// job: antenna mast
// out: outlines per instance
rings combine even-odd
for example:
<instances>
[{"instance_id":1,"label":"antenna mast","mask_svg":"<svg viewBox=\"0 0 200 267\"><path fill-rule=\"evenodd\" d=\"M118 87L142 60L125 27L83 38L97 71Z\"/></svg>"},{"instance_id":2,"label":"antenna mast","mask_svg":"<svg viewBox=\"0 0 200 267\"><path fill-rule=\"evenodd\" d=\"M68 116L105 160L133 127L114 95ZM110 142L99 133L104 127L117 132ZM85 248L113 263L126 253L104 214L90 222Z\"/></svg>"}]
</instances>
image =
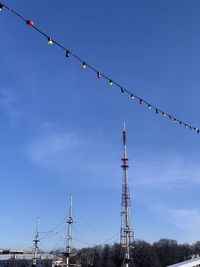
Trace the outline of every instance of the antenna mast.
<instances>
[{"instance_id":1,"label":"antenna mast","mask_svg":"<svg viewBox=\"0 0 200 267\"><path fill-rule=\"evenodd\" d=\"M121 166L123 171L122 184L122 192L121 213L121 221L120 238L120 242L122 246L124 249L124 256L123 265L121 266L129 267L130 259L130 248L131 244L133 241L133 230L131 224L130 216L131 208L130 193L129 189L128 172L128 161L126 149L126 131L125 124L124 122L123 137L123 151L122 166Z\"/></svg>"},{"instance_id":2,"label":"antenna mast","mask_svg":"<svg viewBox=\"0 0 200 267\"><path fill-rule=\"evenodd\" d=\"M33 239L34 244L33 253L34 254L33 259L33 264L31 265L36 266L36 263L38 262L36 262L38 250L38 243L40 242L39 237L39 220L40 220L38 216L37 220L36 233L34 241Z\"/></svg>"},{"instance_id":3,"label":"antenna mast","mask_svg":"<svg viewBox=\"0 0 200 267\"><path fill-rule=\"evenodd\" d=\"M66 267L69 267L70 265L69 261L70 257L73 253L71 252L72 236L72 225L74 222L72 215L72 194L70 194L70 203L69 214L67 222L68 224L67 238L66 255Z\"/></svg>"}]
</instances>

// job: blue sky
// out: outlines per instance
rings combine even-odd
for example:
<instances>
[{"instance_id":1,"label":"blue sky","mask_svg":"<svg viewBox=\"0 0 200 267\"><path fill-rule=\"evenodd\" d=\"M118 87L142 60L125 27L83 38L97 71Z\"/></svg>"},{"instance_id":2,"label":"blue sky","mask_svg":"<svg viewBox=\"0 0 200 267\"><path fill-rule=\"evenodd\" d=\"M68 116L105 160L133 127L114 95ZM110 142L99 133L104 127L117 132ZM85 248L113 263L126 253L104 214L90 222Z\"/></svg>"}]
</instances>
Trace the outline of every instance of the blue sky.
<instances>
[{"instance_id":1,"label":"blue sky","mask_svg":"<svg viewBox=\"0 0 200 267\"><path fill-rule=\"evenodd\" d=\"M136 239L143 239L150 242L163 238L171 238L179 241L192 243L199 239L200 211L199 202L200 171L199 162L200 136L187 130L148 110L119 92L115 86L111 87L102 79L98 80L94 74L88 70L82 70L81 65L72 58L66 59L63 53L56 46L47 46L47 41L5 9L0 14L1 35L0 86L0 121L1 125L0 152L0 175L1 179L0 196L0 247L31 248L37 216L41 217L41 231L49 231L68 214L69 192L73 194L74 213L76 220L74 246L78 247L102 243L118 232L120 227L121 181L122 134L123 122L126 121L129 164L129 172L132 202L132 217ZM15 1L7 0L3 2L29 19L33 19L37 26L96 67L153 104L187 122L200 127L199 116L200 24L199 10L200 4L198 0L150 0L130 1L59 1L59 5L52 1ZM42 240L41 247L47 249L63 245L64 227L52 237ZM119 240L119 234L113 240Z\"/></svg>"}]
</instances>

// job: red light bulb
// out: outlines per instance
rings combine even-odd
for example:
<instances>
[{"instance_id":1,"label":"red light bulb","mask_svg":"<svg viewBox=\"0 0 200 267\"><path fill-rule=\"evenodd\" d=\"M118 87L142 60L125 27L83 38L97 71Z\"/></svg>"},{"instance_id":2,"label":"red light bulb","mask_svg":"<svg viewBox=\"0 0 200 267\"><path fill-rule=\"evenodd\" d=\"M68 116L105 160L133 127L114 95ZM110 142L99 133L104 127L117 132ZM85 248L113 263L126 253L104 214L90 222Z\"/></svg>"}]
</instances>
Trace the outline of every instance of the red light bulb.
<instances>
[{"instance_id":1,"label":"red light bulb","mask_svg":"<svg viewBox=\"0 0 200 267\"><path fill-rule=\"evenodd\" d=\"M26 21L27 25L32 26L34 26L34 22L32 21Z\"/></svg>"}]
</instances>

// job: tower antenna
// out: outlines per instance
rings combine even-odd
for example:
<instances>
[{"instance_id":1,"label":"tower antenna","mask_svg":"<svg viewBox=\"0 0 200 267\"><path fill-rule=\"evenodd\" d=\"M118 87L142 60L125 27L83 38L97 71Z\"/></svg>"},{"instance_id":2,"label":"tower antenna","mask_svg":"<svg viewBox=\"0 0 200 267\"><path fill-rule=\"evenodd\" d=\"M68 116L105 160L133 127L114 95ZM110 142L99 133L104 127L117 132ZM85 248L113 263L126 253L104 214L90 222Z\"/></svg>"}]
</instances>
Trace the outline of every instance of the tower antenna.
<instances>
[{"instance_id":1,"label":"tower antenna","mask_svg":"<svg viewBox=\"0 0 200 267\"><path fill-rule=\"evenodd\" d=\"M70 202L69 213L67 222L68 226L67 233L67 243L65 257L65 266L68 267L70 266L70 256L73 254L71 250L72 238L72 225L74 222L72 215L72 194L70 194Z\"/></svg>"},{"instance_id":2,"label":"tower antenna","mask_svg":"<svg viewBox=\"0 0 200 267\"><path fill-rule=\"evenodd\" d=\"M129 169L126 147L126 129L125 124L124 122L123 137L123 148L122 169L123 173L122 180L122 192L121 213L121 221L120 238L120 242L122 246L124 249L124 258L122 266L127 267L129 267L130 259L130 250L131 244L133 241L133 229L131 225L131 220L130 216L131 208L130 194L128 176L128 167Z\"/></svg>"},{"instance_id":3,"label":"tower antenna","mask_svg":"<svg viewBox=\"0 0 200 267\"><path fill-rule=\"evenodd\" d=\"M38 216L37 220L36 233L34 241L33 239L34 244L33 253L34 254L33 257L33 261L32 265L35 266L36 266L37 261L38 245L39 241L40 243L39 236L39 225L40 219Z\"/></svg>"}]
</instances>

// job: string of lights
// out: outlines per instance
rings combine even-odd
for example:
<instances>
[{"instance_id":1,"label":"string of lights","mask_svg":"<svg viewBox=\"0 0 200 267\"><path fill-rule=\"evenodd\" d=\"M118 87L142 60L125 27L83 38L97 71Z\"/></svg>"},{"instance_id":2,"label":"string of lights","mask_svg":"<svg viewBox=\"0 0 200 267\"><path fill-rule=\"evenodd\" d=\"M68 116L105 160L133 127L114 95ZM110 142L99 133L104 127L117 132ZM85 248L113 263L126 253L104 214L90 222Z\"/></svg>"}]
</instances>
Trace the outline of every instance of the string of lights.
<instances>
[{"instance_id":1,"label":"string of lights","mask_svg":"<svg viewBox=\"0 0 200 267\"><path fill-rule=\"evenodd\" d=\"M152 110L156 113L154 114L159 114L173 122L173 123L181 125L190 130L199 134L200 133L200 129L189 124L164 111L145 100L118 83L118 82L111 78L106 75L92 66L84 60L70 50L65 47L61 44L45 33L37 27L35 25L34 21L30 20L28 20L25 18L20 14L6 5L2 3L0 3L0 10L1 12L4 8L12 13L18 17L29 26L31 27L47 39L48 46L49 45L55 45L64 51L65 55L67 58L71 56L72 57L76 59L81 65L84 70L89 69L93 72L94 72L97 78L99 79L104 78L110 86L114 86L120 90L122 94L127 94L131 100L132 101L136 101L141 105L145 106L148 110Z\"/></svg>"}]
</instances>

